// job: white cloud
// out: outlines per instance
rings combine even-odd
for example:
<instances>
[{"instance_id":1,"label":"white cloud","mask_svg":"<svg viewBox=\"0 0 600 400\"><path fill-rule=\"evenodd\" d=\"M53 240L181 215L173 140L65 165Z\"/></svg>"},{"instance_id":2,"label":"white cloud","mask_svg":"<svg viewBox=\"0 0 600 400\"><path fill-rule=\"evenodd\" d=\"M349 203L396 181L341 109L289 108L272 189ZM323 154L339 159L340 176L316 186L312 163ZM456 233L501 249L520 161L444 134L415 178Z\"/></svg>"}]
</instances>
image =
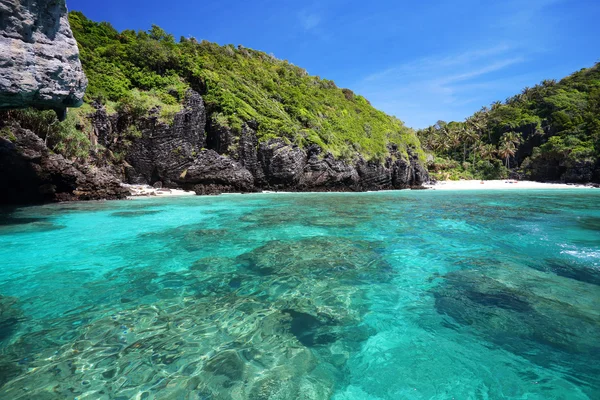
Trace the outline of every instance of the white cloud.
<instances>
[{"instance_id":1,"label":"white cloud","mask_svg":"<svg viewBox=\"0 0 600 400\"><path fill-rule=\"evenodd\" d=\"M298 18L303 28L307 31L313 30L320 24L322 19L320 15L314 12L303 11L298 14Z\"/></svg>"},{"instance_id":2,"label":"white cloud","mask_svg":"<svg viewBox=\"0 0 600 400\"><path fill-rule=\"evenodd\" d=\"M485 48L467 50L455 53L417 59L369 75L356 85L357 91L365 96L377 107L406 121L407 125L418 128L432 124L439 119L462 119L486 103L482 98L481 93L502 87L498 82L503 70L527 61L519 48L505 43L499 43ZM456 116L461 114L465 115L460 118Z\"/></svg>"}]
</instances>

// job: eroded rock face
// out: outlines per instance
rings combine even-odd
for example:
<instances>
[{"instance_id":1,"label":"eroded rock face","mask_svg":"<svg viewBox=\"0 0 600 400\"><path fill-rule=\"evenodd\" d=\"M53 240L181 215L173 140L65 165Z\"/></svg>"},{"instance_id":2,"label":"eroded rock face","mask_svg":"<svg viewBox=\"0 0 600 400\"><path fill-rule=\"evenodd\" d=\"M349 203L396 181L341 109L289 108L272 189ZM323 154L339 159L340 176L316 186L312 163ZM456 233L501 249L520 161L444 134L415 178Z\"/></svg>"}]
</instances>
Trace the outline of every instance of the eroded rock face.
<instances>
[{"instance_id":1,"label":"eroded rock face","mask_svg":"<svg viewBox=\"0 0 600 400\"><path fill-rule=\"evenodd\" d=\"M76 200L117 199L126 197L129 193L112 174L103 169L92 166L78 164L67 160L60 155L51 153L40 138L29 130L16 128L11 132L14 136L10 141L0 137L0 203L11 204L41 203L46 202Z\"/></svg>"},{"instance_id":2,"label":"eroded rock face","mask_svg":"<svg viewBox=\"0 0 600 400\"><path fill-rule=\"evenodd\" d=\"M175 116L174 122L170 125L159 121L157 110L134 124L141 134L139 138L127 138L127 131L134 123L125 115L108 115L104 107L96 103L97 111L92 117L95 132L101 145L114 152L125 152L127 161L122 178L130 183L159 184L169 187L180 187L193 190L200 194L216 194L230 192L250 192L260 190L316 191L353 191L399 189L419 187L428 180L428 174L413 150L408 148L408 158L394 145L390 145L390 157L382 162L368 162L360 158L352 162L336 159L331 153L324 153L319 146L313 145L303 148L279 138L259 142L257 134L258 124L253 121L246 121L239 130L220 125L208 116L201 96L190 89L186 97L183 110ZM128 140L132 142L124 149L118 147Z\"/></svg>"},{"instance_id":3,"label":"eroded rock face","mask_svg":"<svg viewBox=\"0 0 600 400\"><path fill-rule=\"evenodd\" d=\"M190 90L187 94L181 111L175 115L172 125L159 120L159 110L155 110L150 116L135 124L136 128L142 136L131 140L131 145L125 150L127 163L131 166L126 172L126 179L131 183L147 183L153 185L159 181L168 187L178 186L174 181L178 180L183 172L192 166L201 150L205 145L205 134L206 116L203 98L197 93ZM92 117L92 124L99 143L109 149L114 149L125 136L124 132L134 126L134 122L121 115L108 115L103 106L96 104L97 111Z\"/></svg>"},{"instance_id":4,"label":"eroded rock face","mask_svg":"<svg viewBox=\"0 0 600 400\"><path fill-rule=\"evenodd\" d=\"M183 171L176 181L180 186L193 189L198 194L216 194L230 192L248 192L254 190L254 178L250 172L237 162L227 157L222 156L212 150L203 150L195 159L193 163Z\"/></svg>"},{"instance_id":5,"label":"eroded rock face","mask_svg":"<svg viewBox=\"0 0 600 400\"><path fill-rule=\"evenodd\" d=\"M409 150L409 160L404 159L397 150L392 150L392 154L396 159L389 158L382 164L361 159L353 164L342 160L338 160L330 153L322 154L322 150L316 145L309 146L305 151L297 146L288 144L279 139L274 139L259 145L258 152L258 160L262 171L258 171L257 179L260 186L270 189L278 190L282 189L304 191L354 191L400 189L419 187L429 179L427 171L418 160L417 156Z\"/></svg>"},{"instance_id":6,"label":"eroded rock face","mask_svg":"<svg viewBox=\"0 0 600 400\"><path fill-rule=\"evenodd\" d=\"M68 21L67 10L64 0L0 0L0 76L0 109L9 109L29 107L57 110L59 117L63 116L67 107L76 107L81 105L87 84L87 80L82 70L77 43L72 34Z\"/></svg>"},{"instance_id":7,"label":"eroded rock face","mask_svg":"<svg viewBox=\"0 0 600 400\"><path fill-rule=\"evenodd\" d=\"M382 163L360 159L350 162L336 159L332 154L323 152L319 146L313 145L303 148L279 138L258 143L257 122L249 121L243 124L239 131L226 126L220 126L207 115L201 96L190 89L184 103L184 110L176 115L172 125L165 124L152 114L135 123L141 132L141 138L128 139L132 143L125 149L127 163L122 178L131 183L160 184L169 187L180 187L193 190L200 194L216 194L230 192L250 192L260 190L314 191L354 191L400 189L419 187L429 179L427 172L412 149L408 149L408 160L394 144L390 146L390 157ZM132 122L124 115L108 115L104 107L96 104L97 112L92 116L95 133L101 145L113 151L122 152L119 146Z\"/></svg>"},{"instance_id":8,"label":"eroded rock face","mask_svg":"<svg viewBox=\"0 0 600 400\"><path fill-rule=\"evenodd\" d=\"M298 185L306 165L306 153L301 149L296 146L286 145L283 140L275 139L267 142L261 143L258 149L258 158L261 168L261 184L273 189L284 188L289 188Z\"/></svg>"}]
</instances>

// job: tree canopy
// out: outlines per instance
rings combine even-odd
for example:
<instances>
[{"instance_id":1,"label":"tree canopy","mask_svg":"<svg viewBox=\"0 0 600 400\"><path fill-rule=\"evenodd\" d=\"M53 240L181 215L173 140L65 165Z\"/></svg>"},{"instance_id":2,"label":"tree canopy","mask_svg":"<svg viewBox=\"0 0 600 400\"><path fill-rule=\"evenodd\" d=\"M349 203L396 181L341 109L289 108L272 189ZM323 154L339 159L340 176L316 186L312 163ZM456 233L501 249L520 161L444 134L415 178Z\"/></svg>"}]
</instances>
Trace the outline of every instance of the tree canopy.
<instances>
[{"instance_id":1,"label":"tree canopy","mask_svg":"<svg viewBox=\"0 0 600 400\"><path fill-rule=\"evenodd\" d=\"M401 121L373 108L365 98L347 89L339 89L333 81L310 75L303 69L266 53L239 46L217 44L184 37L177 40L156 25L147 31L116 31L110 24L93 22L79 12L71 12L69 18L74 35L79 43L82 63L89 82L86 101L100 100L114 110L136 109L142 112L156 106L160 106L163 119L168 120L177 111L187 89L194 89L203 96L212 121L239 131L244 121L257 121L259 141L279 137L302 146L316 144L338 157L350 159L359 154L368 159L382 160L389 154L388 145L395 142L404 153L408 146L415 148L418 154L422 155L420 144L414 131L404 126Z\"/></svg>"},{"instance_id":2,"label":"tree canopy","mask_svg":"<svg viewBox=\"0 0 600 400\"><path fill-rule=\"evenodd\" d=\"M503 178L510 174L540 180L557 180L582 181L597 180L598 162L600 155L600 63L590 68L583 69L557 82L553 80L547 80L501 102L494 103L489 107L484 107L463 122L441 122L417 132L426 150L434 155L434 159L429 165L435 177L444 179L471 178Z\"/></svg>"}]
</instances>

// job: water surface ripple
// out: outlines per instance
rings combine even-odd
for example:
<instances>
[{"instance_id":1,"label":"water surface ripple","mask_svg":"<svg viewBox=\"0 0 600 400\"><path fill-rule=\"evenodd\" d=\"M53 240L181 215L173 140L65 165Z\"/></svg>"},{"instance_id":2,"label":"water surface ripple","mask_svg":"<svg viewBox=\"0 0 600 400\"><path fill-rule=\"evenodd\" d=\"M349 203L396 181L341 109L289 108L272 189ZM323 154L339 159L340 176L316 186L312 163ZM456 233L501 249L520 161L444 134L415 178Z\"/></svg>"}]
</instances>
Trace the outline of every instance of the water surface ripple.
<instances>
[{"instance_id":1,"label":"water surface ripple","mask_svg":"<svg viewBox=\"0 0 600 400\"><path fill-rule=\"evenodd\" d=\"M459 192L411 191L350 194L256 194L60 204L3 211L0 215L0 399L274 399L600 399L600 190Z\"/></svg>"}]
</instances>

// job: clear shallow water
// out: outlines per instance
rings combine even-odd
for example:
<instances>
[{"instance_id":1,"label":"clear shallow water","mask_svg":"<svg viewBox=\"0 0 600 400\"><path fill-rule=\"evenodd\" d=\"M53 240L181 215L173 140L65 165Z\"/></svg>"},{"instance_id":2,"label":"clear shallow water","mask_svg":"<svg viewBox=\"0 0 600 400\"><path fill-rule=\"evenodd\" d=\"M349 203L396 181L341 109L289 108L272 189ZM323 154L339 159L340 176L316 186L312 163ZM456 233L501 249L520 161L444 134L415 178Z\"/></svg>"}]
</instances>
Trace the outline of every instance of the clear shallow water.
<instances>
[{"instance_id":1,"label":"clear shallow water","mask_svg":"<svg viewBox=\"0 0 600 400\"><path fill-rule=\"evenodd\" d=\"M0 399L335 399L600 399L600 190L547 191L463 192L412 191L353 194L316 194L236 195L69 204L24 208L2 216L0 224Z\"/></svg>"}]
</instances>

